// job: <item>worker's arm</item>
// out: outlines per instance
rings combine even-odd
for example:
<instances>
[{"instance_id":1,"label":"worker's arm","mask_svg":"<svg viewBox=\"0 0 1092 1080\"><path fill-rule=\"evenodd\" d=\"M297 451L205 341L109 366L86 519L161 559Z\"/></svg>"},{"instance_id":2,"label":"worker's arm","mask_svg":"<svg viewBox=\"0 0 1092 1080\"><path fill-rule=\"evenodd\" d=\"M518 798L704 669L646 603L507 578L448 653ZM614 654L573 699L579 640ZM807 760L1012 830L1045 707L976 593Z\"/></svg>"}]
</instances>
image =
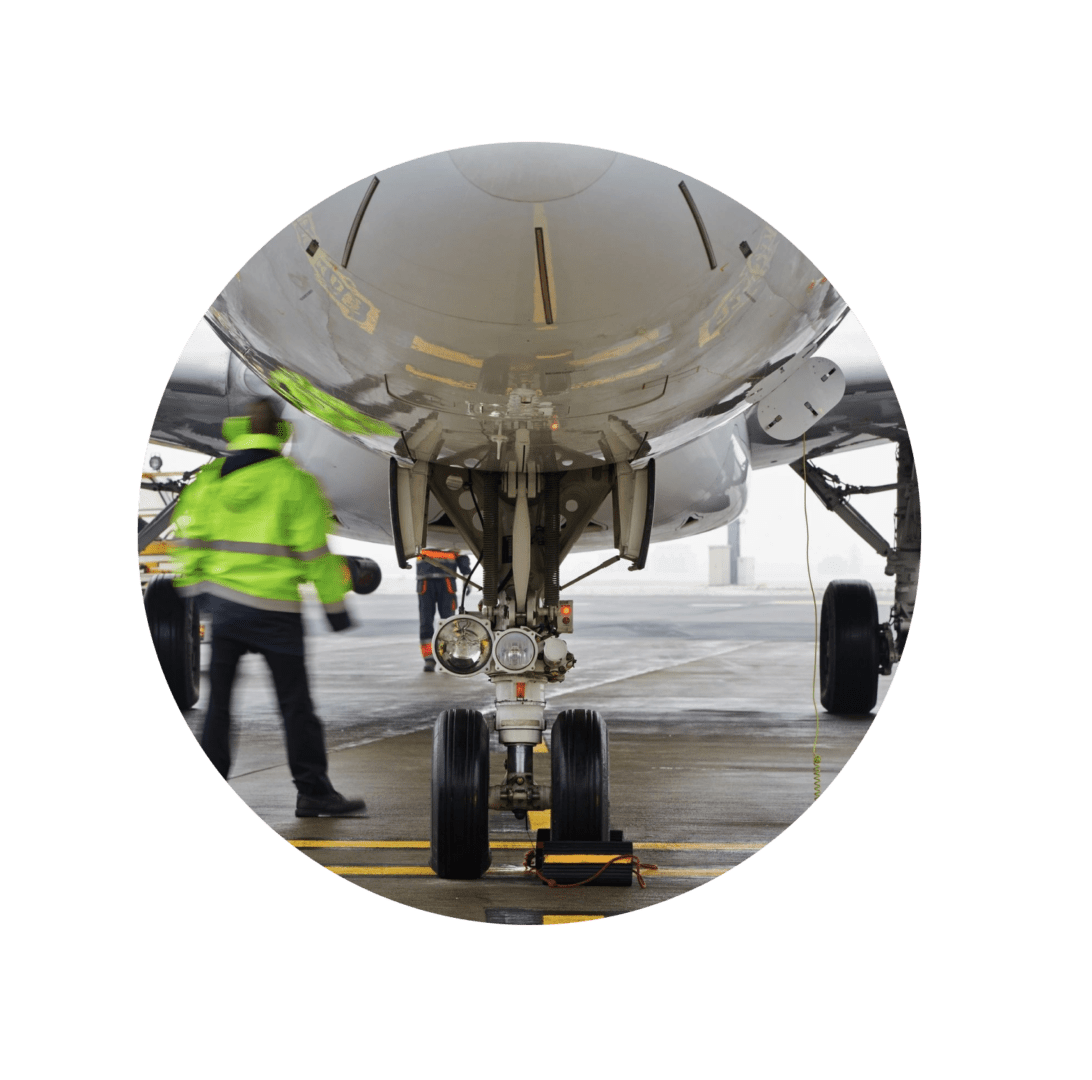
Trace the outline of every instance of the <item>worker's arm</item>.
<instances>
[{"instance_id":1,"label":"worker's arm","mask_svg":"<svg viewBox=\"0 0 1092 1080\"><path fill-rule=\"evenodd\" d=\"M205 490L208 484L218 473L219 461L201 467L192 481L184 487L179 496L172 519L175 529L175 538L171 543L172 555L179 568L179 575L174 582L176 588L193 591L206 579L205 564L211 552L202 543L209 538L207 530L208 520L202 506Z\"/></svg>"},{"instance_id":2,"label":"worker's arm","mask_svg":"<svg viewBox=\"0 0 1092 1080\"><path fill-rule=\"evenodd\" d=\"M332 629L336 631L348 629L352 624L344 603L344 597L351 589L351 576L348 566L342 557L329 551L327 544L327 530L333 527L333 514L330 506L314 478L301 470L298 475L296 510L289 519L290 545L301 563L304 577L313 583Z\"/></svg>"}]
</instances>

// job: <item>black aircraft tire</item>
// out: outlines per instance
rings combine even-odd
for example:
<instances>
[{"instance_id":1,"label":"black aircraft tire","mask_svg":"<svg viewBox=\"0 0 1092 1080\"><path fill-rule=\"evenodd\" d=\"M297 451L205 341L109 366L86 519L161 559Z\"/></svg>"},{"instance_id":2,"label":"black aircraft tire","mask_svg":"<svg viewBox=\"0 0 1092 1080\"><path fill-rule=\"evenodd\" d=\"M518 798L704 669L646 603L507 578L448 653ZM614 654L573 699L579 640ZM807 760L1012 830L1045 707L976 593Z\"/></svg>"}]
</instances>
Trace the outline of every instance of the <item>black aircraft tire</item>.
<instances>
[{"instance_id":1,"label":"black aircraft tire","mask_svg":"<svg viewBox=\"0 0 1092 1080\"><path fill-rule=\"evenodd\" d=\"M863 715L871 712L877 701L880 645L876 597L872 585L864 581L832 581L823 596L820 623L820 700L825 710L835 714Z\"/></svg>"},{"instance_id":2,"label":"black aircraft tire","mask_svg":"<svg viewBox=\"0 0 1092 1080\"><path fill-rule=\"evenodd\" d=\"M468 880L480 878L489 867L491 859L488 836L488 792L489 776L488 731L481 713L477 710L451 709L440 714L434 728L432 763L431 838L430 866L440 878Z\"/></svg>"},{"instance_id":3,"label":"black aircraft tire","mask_svg":"<svg viewBox=\"0 0 1092 1080\"><path fill-rule=\"evenodd\" d=\"M178 707L184 711L193 707L199 697L200 687L200 615L195 600L178 595L169 576L154 577L146 588L144 600L149 629L162 671Z\"/></svg>"},{"instance_id":4,"label":"black aircraft tire","mask_svg":"<svg viewBox=\"0 0 1092 1080\"><path fill-rule=\"evenodd\" d=\"M553 722L550 748L551 764L551 838L557 840L581 840L604 841L609 839L609 773L607 726L595 710L562 710Z\"/></svg>"}]
</instances>

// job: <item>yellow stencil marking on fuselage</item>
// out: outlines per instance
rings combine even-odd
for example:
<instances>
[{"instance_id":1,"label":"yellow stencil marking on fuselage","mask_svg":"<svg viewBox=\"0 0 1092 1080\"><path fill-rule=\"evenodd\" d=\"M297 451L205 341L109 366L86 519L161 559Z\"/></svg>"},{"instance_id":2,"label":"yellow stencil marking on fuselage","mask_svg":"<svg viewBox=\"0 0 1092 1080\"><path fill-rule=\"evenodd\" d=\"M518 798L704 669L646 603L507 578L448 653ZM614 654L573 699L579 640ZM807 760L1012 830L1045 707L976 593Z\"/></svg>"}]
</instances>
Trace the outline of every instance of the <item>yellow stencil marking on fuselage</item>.
<instances>
[{"instance_id":1,"label":"yellow stencil marking on fuselage","mask_svg":"<svg viewBox=\"0 0 1092 1080\"><path fill-rule=\"evenodd\" d=\"M534 219L530 236L533 241L535 228L541 228L543 233L543 245L554 326L559 322L559 306L555 274L553 269L550 239L543 204L537 202L534 206ZM534 262L533 287L533 321L539 329L552 328L546 324L544 307L542 299L536 247L532 242L529 247Z\"/></svg>"},{"instance_id":2,"label":"yellow stencil marking on fuselage","mask_svg":"<svg viewBox=\"0 0 1092 1080\"><path fill-rule=\"evenodd\" d=\"M381 311L360 292L351 278L329 255L320 245L309 258L318 284L347 319L369 334L373 334ZM294 223L298 239L305 250L315 238L315 228L308 214ZM368 314L360 317L365 307Z\"/></svg>"},{"instance_id":3,"label":"yellow stencil marking on fuselage","mask_svg":"<svg viewBox=\"0 0 1092 1080\"><path fill-rule=\"evenodd\" d=\"M576 390L596 387L641 375L660 367L662 361L655 362L612 376L573 385L569 388L574 391Z\"/></svg>"},{"instance_id":4,"label":"yellow stencil marking on fuselage","mask_svg":"<svg viewBox=\"0 0 1092 1080\"><path fill-rule=\"evenodd\" d=\"M654 342L660 337L660 329L655 329L647 334L639 336L621 344L588 357L571 362L573 367L582 367L623 357L643 346Z\"/></svg>"},{"instance_id":5,"label":"yellow stencil marking on fuselage","mask_svg":"<svg viewBox=\"0 0 1092 1080\"><path fill-rule=\"evenodd\" d=\"M471 390L475 389L477 384L472 382L464 382L429 373L416 368L411 365L407 364L404 369L409 373L417 377L441 383L455 388Z\"/></svg>"},{"instance_id":6,"label":"yellow stencil marking on fuselage","mask_svg":"<svg viewBox=\"0 0 1092 1080\"><path fill-rule=\"evenodd\" d=\"M732 284L721 296L710 318L700 326L698 344L702 348L722 332L743 308L751 302L746 292L765 277L779 242L779 234L769 226L765 226L757 247L745 261L744 266Z\"/></svg>"},{"instance_id":7,"label":"yellow stencil marking on fuselage","mask_svg":"<svg viewBox=\"0 0 1092 1080\"><path fill-rule=\"evenodd\" d=\"M416 335L411 343L411 349L457 363L480 369L483 365L483 360L425 341Z\"/></svg>"}]
</instances>

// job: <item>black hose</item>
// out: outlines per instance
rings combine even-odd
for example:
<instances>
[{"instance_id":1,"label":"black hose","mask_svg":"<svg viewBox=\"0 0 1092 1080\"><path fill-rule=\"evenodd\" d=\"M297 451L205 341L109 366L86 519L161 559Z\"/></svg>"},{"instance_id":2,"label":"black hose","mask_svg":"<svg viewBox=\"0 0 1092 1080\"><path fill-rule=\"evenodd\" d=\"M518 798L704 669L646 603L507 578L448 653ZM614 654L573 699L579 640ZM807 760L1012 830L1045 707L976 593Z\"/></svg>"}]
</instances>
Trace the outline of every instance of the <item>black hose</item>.
<instances>
[{"instance_id":1,"label":"black hose","mask_svg":"<svg viewBox=\"0 0 1092 1080\"><path fill-rule=\"evenodd\" d=\"M544 599L547 608L556 607L559 603L560 508L559 504L560 488L560 475L554 471L545 476L544 553Z\"/></svg>"},{"instance_id":2,"label":"black hose","mask_svg":"<svg viewBox=\"0 0 1092 1080\"><path fill-rule=\"evenodd\" d=\"M483 581L484 603L487 609L496 606L498 589L497 579L500 563L499 507L498 474L486 473L484 477L484 489L480 512L483 533L481 563L483 568Z\"/></svg>"},{"instance_id":3,"label":"black hose","mask_svg":"<svg viewBox=\"0 0 1092 1080\"><path fill-rule=\"evenodd\" d=\"M459 614L465 614L465 601L467 592L470 586L473 575L481 564L480 556L464 582L460 601Z\"/></svg>"}]
</instances>

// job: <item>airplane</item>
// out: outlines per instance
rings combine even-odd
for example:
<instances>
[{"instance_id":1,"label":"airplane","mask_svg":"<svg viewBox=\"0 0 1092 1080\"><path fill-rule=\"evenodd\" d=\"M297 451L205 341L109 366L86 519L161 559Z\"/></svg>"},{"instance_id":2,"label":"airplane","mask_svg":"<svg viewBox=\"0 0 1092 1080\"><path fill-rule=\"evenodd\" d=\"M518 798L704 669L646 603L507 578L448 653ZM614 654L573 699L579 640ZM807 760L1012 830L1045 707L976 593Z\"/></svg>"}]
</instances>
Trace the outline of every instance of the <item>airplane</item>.
<instances>
[{"instance_id":1,"label":"airplane","mask_svg":"<svg viewBox=\"0 0 1092 1080\"><path fill-rule=\"evenodd\" d=\"M401 568L428 546L469 550L481 598L440 623L432 641L437 662L453 676L491 681L495 711L441 710L434 729L430 863L441 878L476 879L490 866L488 811L550 810L553 839L605 842L610 836L607 728L597 711L568 707L547 720L547 693L576 662L568 642L579 618L561 566L573 550L615 549L602 566L622 561L641 571L652 543L703 533L735 521L744 509L750 469L786 465L797 471L816 495L880 553L895 581L894 605L881 622L871 584L832 581L822 600L819 667L822 705L832 713L866 714L875 707L878 679L902 657L913 613L920 556L920 505L911 443L891 382L878 364L841 368L820 351L849 308L820 270L774 228L726 195L670 168L609 150L561 144L508 143L433 154L371 175L328 198L284 227L229 280L204 317L219 346L190 345L173 371L151 432L151 442L219 455L226 449L220 425L257 397L270 398L293 427L291 455L323 483L343 536L393 545ZM885 440L897 444L895 539L890 545L848 502L855 489L813 461ZM166 676L181 708L194 704L198 682L197 615L161 580L145 595L148 620ZM507 753L503 783L489 786L489 731ZM532 752L551 728L550 777L535 774ZM351 567L358 592L378 585L378 567L359 560ZM140 547L166 526L169 510L140 531Z\"/></svg>"}]
</instances>

